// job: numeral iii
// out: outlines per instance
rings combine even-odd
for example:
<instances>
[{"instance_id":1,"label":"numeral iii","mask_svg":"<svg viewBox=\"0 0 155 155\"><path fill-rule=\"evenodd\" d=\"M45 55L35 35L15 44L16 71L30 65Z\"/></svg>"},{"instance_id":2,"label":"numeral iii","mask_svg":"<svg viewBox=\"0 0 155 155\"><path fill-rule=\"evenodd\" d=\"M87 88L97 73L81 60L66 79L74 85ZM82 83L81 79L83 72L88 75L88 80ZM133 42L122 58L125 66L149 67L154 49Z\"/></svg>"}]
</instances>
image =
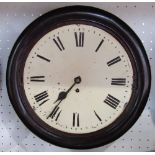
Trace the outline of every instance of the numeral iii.
<instances>
[{"instance_id":1,"label":"numeral iii","mask_svg":"<svg viewBox=\"0 0 155 155\"><path fill-rule=\"evenodd\" d=\"M122 86L126 85L126 79L124 78L112 78L111 85L117 85Z\"/></svg>"}]
</instances>

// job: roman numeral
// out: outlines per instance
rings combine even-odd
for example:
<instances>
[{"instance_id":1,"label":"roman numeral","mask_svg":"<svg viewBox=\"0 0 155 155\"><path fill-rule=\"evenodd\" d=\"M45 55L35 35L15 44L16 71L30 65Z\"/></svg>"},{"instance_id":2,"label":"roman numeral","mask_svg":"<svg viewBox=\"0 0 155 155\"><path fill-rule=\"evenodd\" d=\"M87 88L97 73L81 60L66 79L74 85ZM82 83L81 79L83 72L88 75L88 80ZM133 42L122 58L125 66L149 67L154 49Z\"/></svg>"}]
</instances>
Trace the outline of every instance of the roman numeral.
<instances>
[{"instance_id":1,"label":"roman numeral","mask_svg":"<svg viewBox=\"0 0 155 155\"><path fill-rule=\"evenodd\" d=\"M31 78L30 76L30 81L35 82L45 82L45 76L32 76Z\"/></svg>"},{"instance_id":2,"label":"roman numeral","mask_svg":"<svg viewBox=\"0 0 155 155\"><path fill-rule=\"evenodd\" d=\"M103 121L102 120L96 112L94 110L95 115L98 119L99 121Z\"/></svg>"},{"instance_id":3,"label":"roman numeral","mask_svg":"<svg viewBox=\"0 0 155 155\"><path fill-rule=\"evenodd\" d=\"M113 95L108 94L108 95L104 101L106 104L115 109L116 109L120 102L119 100L112 96Z\"/></svg>"},{"instance_id":4,"label":"roman numeral","mask_svg":"<svg viewBox=\"0 0 155 155\"><path fill-rule=\"evenodd\" d=\"M48 91L44 91L40 93L34 96L34 97L37 103L38 101L40 103L39 106L40 106L49 100L48 98L49 96L47 92Z\"/></svg>"},{"instance_id":5,"label":"roman numeral","mask_svg":"<svg viewBox=\"0 0 155 155\"><path fill-rule=\"evenodd\" d=\"M78 35L76 31L74 34L75 35L76 47L83 47L84 45L84 32L79 32Z\"/></svg>"},{"instance_id":6,"label":"roman numeral","mask_svg":"<svg viewBox=\"0 0 155 155\"><path fill-rule=\"evenodd\" d=\"M79 121L79 113L73 113L73 127L77 126L78 128L80 126Z\"/></svg>"},{"instance_id":7,"label":"roman numeral","mask_svg":"<svg viewBox=\"0 0 155 155\"><path fill-rule=\"evenodd\" d=\"M52 111L48 117L47 116L47 120L50 116L53 120L54 118L56 122L57 121L62 111L61 109L60 111L60 107L56 106Z\"/></svg>"},{"instance_id":8,"label":"roman numeral","mask_svg":"<svg viewBox=\"0 0 155 155\"><path fill-rule=\"evenodd\" d=\"M118 57L117 57L113 59L108 62L107 63L108 66L110 66L120 61L121 61L121 59L119 55Z\"/></svg>"},{"instance_id":9,"label":"roman numeral","mask_svg":"<svg viewBox=\"0 0 155 155\"><path fill-rule=\"evenodd\" d=\"M102 39L95 51L96 53L98 51L102 44L103 44L104 40Z\"/></svg>"},{"instance_id":10,"label":"roman numeral","mask_svg":"<svg viewBox=\"0 0 155 155\"><path fill-rule=\"evenodd\" d=\"M53 40L56 45L59 49L61 51L65 50L65 49L59 37L58 36L56 40L55 37Z\"/></svg>"},{"instance_id":11,"label":"roman numeral","mask_svg":"<svg viewBox=\"0 0 155 155\"><path fill-rule=\"evenodd\" d=\"M122 86L126 85L126 79L124 78L112 78L111 85L117 85Z\"/></svg>"},{"instance_id":12,"label":"roman numeral","mask_svg":"<svg viewBox=\"0 0 155 155\"><path fill-rule=\"evenodd\" d=\"M50 60L42 56L37 54L37 58L38 56L39 58L48 62L50 62Z\"/></svg>"}]
</instances>

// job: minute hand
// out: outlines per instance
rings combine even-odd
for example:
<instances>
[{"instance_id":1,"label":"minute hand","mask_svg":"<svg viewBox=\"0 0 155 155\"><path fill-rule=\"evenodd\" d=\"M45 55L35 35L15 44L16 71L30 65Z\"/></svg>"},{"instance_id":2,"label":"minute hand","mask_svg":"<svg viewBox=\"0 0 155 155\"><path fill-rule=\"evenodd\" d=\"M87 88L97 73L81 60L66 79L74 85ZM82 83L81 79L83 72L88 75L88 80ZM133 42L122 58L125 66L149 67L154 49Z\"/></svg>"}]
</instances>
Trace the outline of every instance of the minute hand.
<instances>
[{"instance_id":1,"label":"minute hand","mask_svg":"<svg viewBox=\"0 0 155 155\"><path fill-rule=\"evenodd\" d=\"M52 116L53 113L55 112L55 110L60 104L66 98L67 94L71 91L72 88L75 86L75 84L79 84L81 82L81 77L80 76L79 77L74 78L74 82L71 87L65 92L65 91L63 91L59 93L58 99L54 103L58 102L57 105L53 108L52 112L47 116L47 119ZM59 101L59 102L58 101Z\"/></svg>"},{"instance_id":2,"label":"minute hand","mask_svg":"<svg viewBox=\"0 0 155 155\"><path fill-rule=\"evenodd\" d=\"M74 82L70 88L66 91L66 96L68 94L75 85L80 83L81 81L81 77L79 76L75 78L74 77Z\"/></svg>"},{"instance_id":3,"label":"minute hand","mask_svg":"<svg viewBox=\"0 0 155 155\"><path fill-rule=\"evenodd\" d=\"M66 94L68 94L75 85L77 83L74 82L70 88L66 91Z\"/></svg>"}]
</instances>

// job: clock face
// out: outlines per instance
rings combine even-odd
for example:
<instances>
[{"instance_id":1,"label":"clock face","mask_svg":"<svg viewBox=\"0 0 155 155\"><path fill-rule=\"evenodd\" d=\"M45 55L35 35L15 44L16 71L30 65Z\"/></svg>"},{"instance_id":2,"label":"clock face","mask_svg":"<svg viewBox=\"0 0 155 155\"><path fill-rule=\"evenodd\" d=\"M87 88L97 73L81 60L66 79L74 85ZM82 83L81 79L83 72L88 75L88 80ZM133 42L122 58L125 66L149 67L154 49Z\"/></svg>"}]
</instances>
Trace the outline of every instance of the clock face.
<instances>
[{"instance_id":1,"label":"clock face","mask_svg":"<svg viewBox=\"0 0 155 155\"><path fill-rule=\"evenodd\" d=\"M31 107L40 119L50 126L61 131L71 133L76 133L80 134L93 132L104 128L114 122L122 113L129 102L133 91L132 84L133 86L133 70L131 61L126 51L119 41L109 33L104 30L97 27L83 24L71 24L59 27L49 32L37 41L27 57L24 68L23 77L24 88L27 99Z\"/></svg>"},{"instance_id":2,"label":"clock face","mask_svg":"<svg viewBox=\"0 0 155 155\"><path fill-rule=\"evenodd\" d=\"M125 133L136 121L142 112L146 104L149 94L151 82L151 77L149 64L144 47L135 33L125 23L115 16L102 10L95 8L83 6L71 6L52 11L40 17L26 28L15 43L8 61L7 72L7 88L10 100L16 112L20 118L29 129L41 138L53 144L65 147L77 149L83 149L95 147L103 145L115 140Z\"/></svg>"}]
</instances>

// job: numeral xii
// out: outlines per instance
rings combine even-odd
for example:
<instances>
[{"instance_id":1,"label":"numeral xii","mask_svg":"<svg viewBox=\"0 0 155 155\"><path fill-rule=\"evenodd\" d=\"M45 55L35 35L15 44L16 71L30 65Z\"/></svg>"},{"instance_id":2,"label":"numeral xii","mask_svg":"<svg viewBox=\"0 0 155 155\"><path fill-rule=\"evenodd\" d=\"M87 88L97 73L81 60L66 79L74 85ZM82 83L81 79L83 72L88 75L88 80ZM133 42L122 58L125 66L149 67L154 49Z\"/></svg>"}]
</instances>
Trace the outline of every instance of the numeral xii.
<instances>
[{"instance_id":1,"label":"numeral xii","mask_svg":"<svg viewBox=\"0 0 155 155\"><path fill-rule=\"evenodd\" d=\"M75 39L76 43L76 47L83 47L84 45L84 32L78 32L80 33L74 32Z\"/></svg>"}]
</instances>

